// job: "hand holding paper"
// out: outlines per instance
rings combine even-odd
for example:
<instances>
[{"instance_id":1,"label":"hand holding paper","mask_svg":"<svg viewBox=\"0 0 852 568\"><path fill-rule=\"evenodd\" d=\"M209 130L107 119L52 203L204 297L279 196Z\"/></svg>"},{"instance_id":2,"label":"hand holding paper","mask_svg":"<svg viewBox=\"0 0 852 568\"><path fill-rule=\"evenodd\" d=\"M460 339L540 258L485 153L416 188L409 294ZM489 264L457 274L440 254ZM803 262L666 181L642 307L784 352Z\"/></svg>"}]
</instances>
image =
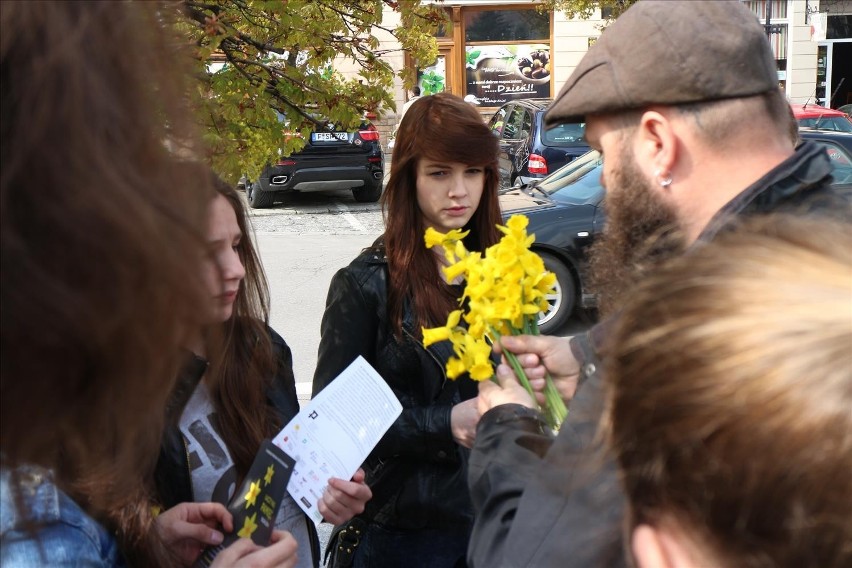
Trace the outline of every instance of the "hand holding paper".
<instances>
[{"instance_id":1,"label":"hand holding paper","mask_svg":"<svg viewBox=\"0 0 852 568\"><path fill-rule=\"evenodd\" d=\"M335 525L345 522L364 511L365 505L372 497L372 492L365 482L365 470L358 468L351 481L335 478L330 478L328 486L318 504L318 508L324 520Z\"/></svg>"},{"instance_id":2,"label":"hand holding paper","mask_svg":"<svg viewBox=\"0 0 852 568\"><path fill-rule=\"evenodd\" d=\"M219 545L223 540L225 535L216 528L220 526L228 533L233 529L232 516L222 504L216 503L192 503L188 502L179 504L163 512L156 517L154 526L164 544L186 565L190 564L196 560L205 547Z\"/></svg>"},{"instance_id":3,"label":"hand holding paper","mask_svg":"<svg viewBox=\"0 0 852 568\"><path fill-rule=\"evenodd\" d=\"M227 511L232 517L233 531L226 534L223 542L218 546L207 549L197 560L195 566L209 568L217 556L240 539L250 539L256 546L265 547L271 543L276 516L285 495L284 489L293 471L294 460L268 440L263 443L242 484L229 503ZM242 544L238 548L246 546Z\"/></svg>"},{"instance_id":4,"label":"hand holding paper","mask_svg":"<svg viewBox=\"0 0 852 568\"><path fill-rule=\"evenodd\" d=\"M383 379L362 357L358 358L323 390L291 420L272 441L297 462L287 488L290 494L305 512L317 524L322 521L323 514L318 508L330 478L336 477L344 483L358 483L343 481L350 479L388 429L402 412L402 407L394 394ZM348 495L348 499L363 493L347 485L356 493ZM341 508L329 507L339 514ZM335 489L348 493L340 485Z\"/></svg>"}]
</instances>

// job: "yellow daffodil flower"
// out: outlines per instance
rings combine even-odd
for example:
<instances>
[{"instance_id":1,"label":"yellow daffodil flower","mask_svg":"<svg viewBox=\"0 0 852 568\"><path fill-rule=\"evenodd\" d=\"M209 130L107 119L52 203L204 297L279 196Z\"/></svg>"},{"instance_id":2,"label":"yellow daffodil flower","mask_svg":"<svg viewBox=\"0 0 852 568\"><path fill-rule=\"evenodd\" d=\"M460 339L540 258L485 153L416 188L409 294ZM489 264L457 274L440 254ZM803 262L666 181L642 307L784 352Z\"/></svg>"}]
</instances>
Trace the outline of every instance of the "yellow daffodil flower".
<instances>
[{"instance_id":1,"label":"yellow daffodil flower","mask_svg":"<svg viewBox=\"0 0 852 568\"><path fill-rule=\"evenodd\" d=\"M448 265L442 269L448 283L461 278L465 281L465 288L458 302L465 310L455 310L449 315L445 326L422 330L424 347L447 339L452 343L455 356L450 358L446 365L447 378L454 379L466 373L474 380L484 380L494 377L490 345L501 336L522 333L537 333L536 323L539 313L548 309L547 296L553 293L556 280L555 275L547 271L542 260L531 248L535 237L527 234L528 218L517 214L496 228L504 235L498 243L487 248L484 254L466 251L463 241L468 231L452 230L443 234L431 228L427 229L424 239L427 248L442 247ZM566 413L565 407L550 381L545 394L548 404L547 420L554 428L560 424ZM515 372L522 384L531 392L528 382L516 360L514 360ZM507 353L511 363L515 355ZM459 326L463 318L467 326Z\"/></svg>"}]
</instances>

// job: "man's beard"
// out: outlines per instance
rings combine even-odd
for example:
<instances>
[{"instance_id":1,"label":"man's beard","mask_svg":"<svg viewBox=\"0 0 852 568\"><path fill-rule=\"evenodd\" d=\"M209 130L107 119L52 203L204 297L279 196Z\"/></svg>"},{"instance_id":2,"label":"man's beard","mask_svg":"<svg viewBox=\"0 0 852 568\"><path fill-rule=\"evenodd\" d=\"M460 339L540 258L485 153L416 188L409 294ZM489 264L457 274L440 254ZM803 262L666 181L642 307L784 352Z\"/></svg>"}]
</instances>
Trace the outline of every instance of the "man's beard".
<instances>
[{"instance_id":1,"label":"man's beard","mask_svg":"<svg viewBox=\"0 0 852 568\"><path fill-rule=\"evenodd\" d=\"M613 173L604 202L607 219L603 235L591 246L589 272L590 288L598 295L598 308L601 316L606 317L619 309L625 296L642 277L664 261L678 255L685 250L685 242L675 210L661 199L652 185L643 177L632 154L624 155L623 166Z\"/></svg>"}]
</instances>

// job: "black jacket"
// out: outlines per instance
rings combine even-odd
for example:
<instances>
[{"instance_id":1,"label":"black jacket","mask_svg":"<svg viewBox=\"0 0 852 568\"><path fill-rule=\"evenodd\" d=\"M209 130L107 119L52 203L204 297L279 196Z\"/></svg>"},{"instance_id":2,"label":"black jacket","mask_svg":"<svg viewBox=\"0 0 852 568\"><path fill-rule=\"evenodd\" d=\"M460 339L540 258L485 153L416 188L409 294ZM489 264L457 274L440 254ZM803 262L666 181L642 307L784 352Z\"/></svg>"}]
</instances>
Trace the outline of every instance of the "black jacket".
<instances>
[{"instance_id":1,"label":"black jacket","mask_svg":"<svg viewBox=\"0 0 852 568\"><path fill-rule=\"evenodd\" d=\"M570 404L568 418L555 438L545 431L540 415L517 405L503 405L490 410L481 418L471 458L469 479L476 520L467 558L471 567L506 568L626 567L627 544L623 541L625 497L618 480L616 463L597 435L604 404L604 391L597 352L611 322L604 321L587 333L572 340L571 347L581 364L580 384ZM711 221L698 240L708 241L738 218L748 215L792 210L851 219L848 201L830 188L831 166L823 147L806 141L793 155L725 205Z\"/></svg>"},{"instance_id":2,"label":"black jacket","mask_svg":"<svg viewBox=\"0 0 852 568\"><path fill-rule=\"evenodd\" d=\"M166 427L154 476L156 496L163 508L169 508L183 502L193 502L193 494L186 445L179 428L180 416L208 366L208 362L203 358L190 354L167 405L166 414ZM282 427L300 410L297 396L293 371L291 350L285 341L272 328L267 328L273 343L273 348L277 361L277 371L267 395L267 402L275 411ZM318 566L320 557L318 535L313 521L306 517L306 524L311 540L311 555L314 566ZM278 432L270 432L270 439Z\"/></svg>"},{"instance_id":3,"label":"black jacket","mask_svg":"<svg viewBox=\"0 0 852 568\"><path fill-rule=\"evenodd\" d=\"M318 360L313 386L314 397L360 354L379 372L398 398L403 408L401 415L381 440L365 462L366 480L375 495L367 504L364 518L385 526L406 529L470 527L472 516L466 481L469 451L455 443L451 431L450 416L453 405L477 395L476 385L469 379L448 380L444 368L453 351L448 341L424 348L416 336L411 309L406 305L403 319L404 337L400 342L394 338L387 316L388 268L380 238L372 247L365 250L348 266L338 271L331 282L322 323Z\"/></svg>"}]
</instances>

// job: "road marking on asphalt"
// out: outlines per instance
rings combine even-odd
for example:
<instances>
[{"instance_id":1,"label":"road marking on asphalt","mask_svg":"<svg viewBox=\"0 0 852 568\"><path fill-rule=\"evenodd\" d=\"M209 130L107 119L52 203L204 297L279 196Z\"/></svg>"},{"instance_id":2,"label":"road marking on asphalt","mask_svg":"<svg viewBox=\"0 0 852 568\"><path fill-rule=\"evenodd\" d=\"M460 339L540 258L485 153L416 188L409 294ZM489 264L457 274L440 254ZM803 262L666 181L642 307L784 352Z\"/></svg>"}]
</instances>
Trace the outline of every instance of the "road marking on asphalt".
<instances>
[{"instance_id":1,"label":"road marking on asphalt","mask_svg":"<svg viewBox=\"0 0 852 568\"><path fill-rule=\"evenodd\" d=\"M335 202L335 207L341 212L342 216L350 225L354 229L363 234L365 234L368 232L361 222L356 219L354 215L351 214L349 208L344 204L339 202Z\"/></svg>"}]
</instances>

